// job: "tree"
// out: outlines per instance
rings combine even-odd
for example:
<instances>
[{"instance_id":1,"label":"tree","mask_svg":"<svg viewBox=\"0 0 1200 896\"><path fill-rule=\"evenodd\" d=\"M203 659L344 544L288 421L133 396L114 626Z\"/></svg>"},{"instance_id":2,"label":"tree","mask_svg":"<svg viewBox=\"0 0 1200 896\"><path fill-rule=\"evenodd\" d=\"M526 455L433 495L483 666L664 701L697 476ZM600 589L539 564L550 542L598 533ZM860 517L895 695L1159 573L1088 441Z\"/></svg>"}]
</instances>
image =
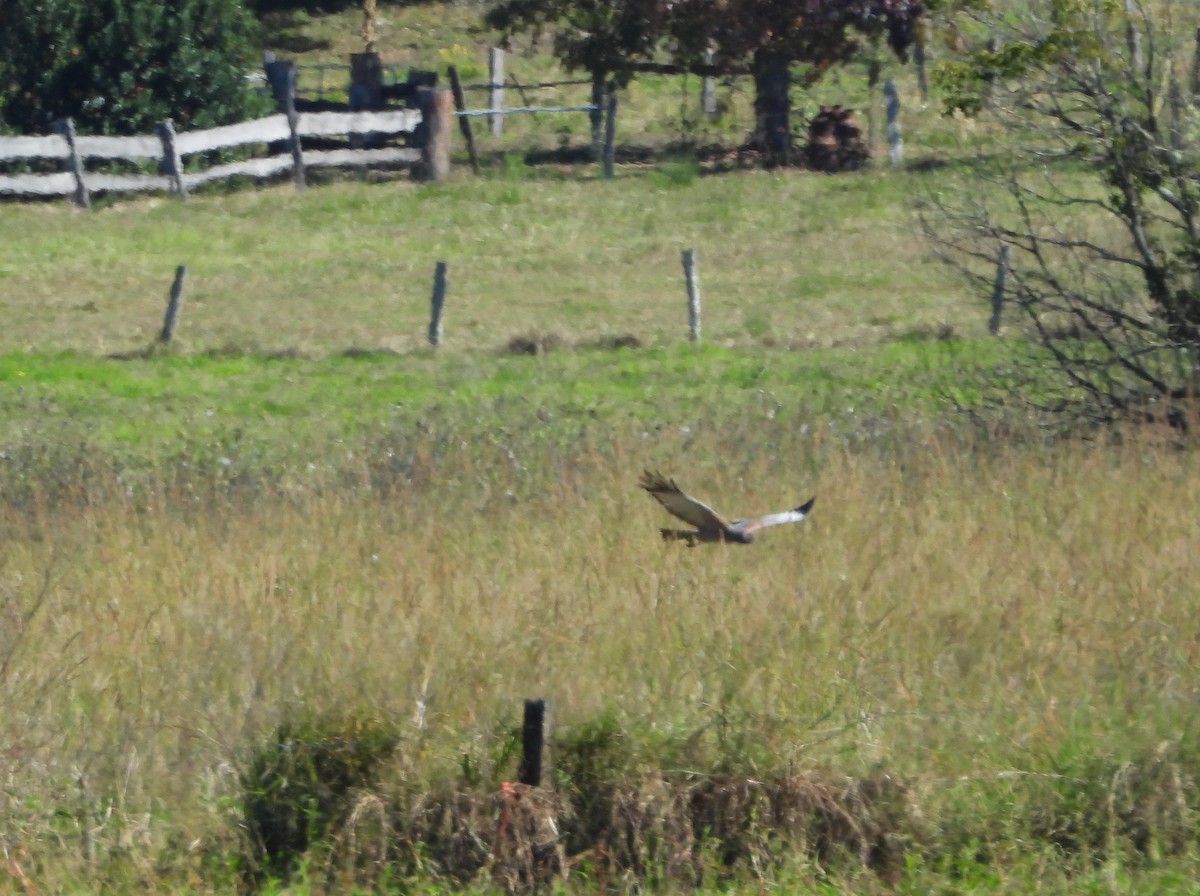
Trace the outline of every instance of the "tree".
<instances>
[{"instance_id":1,"label":"tree","mask_svg":"<svg viewBox=\"0 0 1200 896\"><path fill-rule=\"evenodd\" d=\"M1100 424L1147 413L1181 424L1200 384L1200 118L1180 85L1198 17L1196 8L1101 0L1039 0L1021 20L997 19L987 24L999 42L942 72L941 83L949 102L999 129L959 183L943 183L924 211L925 229L944 256L964 272L983 295L992 292L994 261L1001 246L1009 246L1008 303L1016 307L1027 348L1016 384L1021 398L1047 410Z\"/></svg>"},{"instance_id":2,"label":"tree","mask_svg":"<svg viewBox=\"0 0 1200 896\"><path fill-rule=\"evenodd\" d=\"M155 121L170 117L182 126L203 127L244 118L251 100L243 74L256 49L257 24L238 0L177 0L171 3L132 0L5 0L0 5L0 84L5 84L6 98L0 113L12 129L28 132L43 131L53 119L71 116L83 132L126 134L145 132Z\"/></svg>"},{"instance_id":3,"label":"tree","mask_svg":"<svg viewBox=\"0 0 1200 896\"><path fill-rule=\"evenodd\" d=\"M793 64L807 64L806 81L815 81L834 65L850 59L863 39L872 42L886 41L903 60L913 40L925 6L913 0L503 0L486 14L486 23L508 37L521 33L554 29L555 52L569 70L584 69L596 75L614 76L620 84L641 63L651 63L664 53L678 69L709 73L751 73L755 77L759 140L772 155L786 159L791 148L789 88Z\"/></svg>"}]
</instances>

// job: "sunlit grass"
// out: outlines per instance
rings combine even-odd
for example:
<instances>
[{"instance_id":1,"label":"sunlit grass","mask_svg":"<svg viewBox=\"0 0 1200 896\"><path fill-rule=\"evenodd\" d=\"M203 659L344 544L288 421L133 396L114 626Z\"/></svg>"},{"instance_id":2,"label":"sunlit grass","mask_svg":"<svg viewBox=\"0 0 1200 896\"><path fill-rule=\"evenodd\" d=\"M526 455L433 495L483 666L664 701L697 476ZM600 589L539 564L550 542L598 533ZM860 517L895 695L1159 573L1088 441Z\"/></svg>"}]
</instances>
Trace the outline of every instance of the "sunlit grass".
<instances>
[{"instance_id":1,"label":"sunlit grass","mask_svg":"<svg viewBox=\"0 0 1200 896\"><path fill-rule=\"evenodd\" d=\"M4 737L10 746L11 822L34 837L56 804L72 806L69 825L97 825L98 850L135 836L155 853L172 836L219 837L227 823L221 800L236 793L230 769L293 708L370 711L406 726L405 775L428 781L453 773L468 754L498 781L513 769L489 767L493 733L514 722L522 697L546 697L559 727L614 709L630 730L680 744L675 759L700 774L726 760L758 769L831 766L854 775L881 768L923 783L922 797L930 811L977 786L997 800L996 787L1022 789L1017 774L1055 774L1085 758L1142 755L1189 738L1197 637L1193 508L1200 485L1185 455L1153 448L972 449L931 434L895 451L853 450L826 428L783 427L767 436L729 425L554 441L529 433L411 434L343 455L337 489L327 471L283 475L278 492L207 494L179 481L125 491L110 481L105 502L4 515L4 589L11 625L4 639ZM664 515L634 484L642 466L661 467L729 514L760 512L815 493L817 508L803 526L769 531L751 548L688 550L659 542ZM632 761L652 767L657 757L634 737Z\"/></svg>"}]
</instances>

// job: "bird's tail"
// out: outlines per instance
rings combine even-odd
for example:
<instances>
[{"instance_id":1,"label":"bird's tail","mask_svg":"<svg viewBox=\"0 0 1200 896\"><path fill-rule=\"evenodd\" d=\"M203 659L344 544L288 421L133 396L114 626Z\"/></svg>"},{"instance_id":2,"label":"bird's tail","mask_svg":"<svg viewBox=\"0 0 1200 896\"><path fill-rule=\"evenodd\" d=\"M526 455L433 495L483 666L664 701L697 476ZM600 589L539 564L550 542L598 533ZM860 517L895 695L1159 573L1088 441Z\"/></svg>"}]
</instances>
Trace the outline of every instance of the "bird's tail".
<instances>
[{"instance_id":1,"label":"bird's tail","mask_svg":"<svg viewBox=\"0 0 1200 896\"><path fill-rule=\"evenodd\" d=\"M660 530L662 537L665 541L679 540L686 541L689 547L694 547L697 542L696 532L691 531L664 528Z\"/></svg>"}]
</instances>

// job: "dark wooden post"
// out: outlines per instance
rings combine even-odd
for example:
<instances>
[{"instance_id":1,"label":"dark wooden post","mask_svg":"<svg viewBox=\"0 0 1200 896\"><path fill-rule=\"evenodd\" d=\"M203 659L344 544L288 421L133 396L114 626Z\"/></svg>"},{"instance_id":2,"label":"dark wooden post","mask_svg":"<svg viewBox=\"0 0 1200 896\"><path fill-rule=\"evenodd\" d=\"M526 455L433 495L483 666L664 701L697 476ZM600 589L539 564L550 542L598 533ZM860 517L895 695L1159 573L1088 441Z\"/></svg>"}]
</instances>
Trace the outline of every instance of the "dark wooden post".
<instances>
[{"instance_id":1,"label":"dark wooden post","mask_svg":"<svg viewBox=\"0 0 1200 896\"><path fill-rule=\"evenodd\" d=\"M545 729L545 720L546 704L544 700L525 700L522 733L522 756L518 772L518 782L530 786L540 786L542 774L542 765Z\"/></svg>"},{"instance_id":2,"label":"dark wooden post","mask_svg":"<svg viewBox=\"0 0 1200 896\"><path fill-rule=\"evenodd\" d=\"M609 93L607 103L605 126L605 134L603 154L603 161L604 177L610 179L614 176L615 156L615 120L617 105L617 99L615 91Z\"/></svg>"},{"instance_id":3,"label":"dark wooden post","mask_svg":"<svg viewBox=\"0 0 1200 896\"><path fill-rule=\"evenodd\" d=\"M903 163L904 153L901 124L899 119L901 104L898 91L892 78L886 78L883 91L886 115L887 138L889 147L889 158L892 166L898 166Z\"/></svg>"},{"instance_id":4,"label":"dark wooden post","mask_svg":"<svg viewBox=\"0 0 1200 896\"><path fill-rule=\"evenodd\" d=\"M1001 246L998 257L992 297L992 312L988 325L989 333L997 336L1000 330L1006 280L1009 268L1011 246L1006 243Z\"/></svg>"},{"instance_id":5,"label":"dark wooden post","mask_svg":"<svg viewBox=\"0 0 1200 896\"><path fill-rule=\"evenodd\" d=\"M503 124L504 114L498 110L503 109L504 101L504 52L501 48L489 48L489 109L494 110L487 116L490 133L494 135L500 135L503 130Z\"/></svg>"},{"instance_id":6,"label":"dark wooden post","mask_svg":"<svg viewBox=\"0 0 1200 896\"><path fill-rule=\"evenodd\" d=\"M693 342L700 342L701 318L700 294L694 249L684 249L681 254L686 286L688 306L689 340Z\"/></svg>"},{"instance_id":7,"label":"dark wooden post","mask_svg":"<svg viewBox=\"0 0 1200 896\"><path fill-rule=\"evenodd\" d=\"M457 114L459 125L466 142L469 158L473 173L478 174L478 161L473 138L473 134L469 116L464 114ZM456 113L462 113L466 111L464 93L456 66L452 65L447 67Z\"/></svg>"},{"instance_id":8,"label":"dark wooden post","mask_svg":"<svg viewBox=\"0 0 1200 896\"><path fill-rule=\"evenodd\" d=\"M160 139L162 146L162 171L171 178L174 192L185 202L188 198L188 192L183 179L182 162L176 146L173 122L170 118L156 124L155 130Z\"/></svg>"},{"instance_id":9,"label":"dark wooden post","mask_svg":"<svg viewBox=\"0 0 1200 896\"><path fill-rule=\"evenodd\" d=\"M422 161L413 168L414 177L425 180L440 181L448 176L450 165L450 140L453 117L453 98L450 90L421 87L417 91L417 104L422 116L421 131L423 138L421 145Z\"/></svg>"},{"instance_id":10,"label":"dark wooden post","mask_svg":"<svg viewBox=\"0 0 1200 896\"><path fill-rule=\"evenodd\" d=\"M171 288L163 325L159 340L163 344L168 344L171 340L177 323L181 302L184 280L186 272L186 266L182 264L177 267L173 284Z\"/></svg>"},{"instance_id":11,"label":"dark wooden post","mask_svg":"<svg viewBox=\"0 0 1200 896\"><path fill-rule=\"evenodd\" d=\"M446 288L446 262L439 260L436 264L433 288L431 299L431 316L428 331L428 340L431 346L435 348L440 345L442 336L442 317Z\"/></svg>"},{"instance_id":12,"label":"dark wooden post","mask_svg":"<svg viewBox=\"0 0 1200 896\"><path fill-rule=\"evenodd\" d=\"M68 164L70 170L74 176L76 185L73 197L75 204L81 208L90 209L90 195L85 182L82 158L78 152L74 125L71 117L57 122L54 127L64 138L67 144L69 153Z\"/></svg>"},{"instance_id":13,"label":"dark wooden post","mask_svg":"<svg viewBox=\"0 0 1200 896\"><path fill-rule=\"evenodd\" d=\"M377 110L383 107L382 74L382 66L379 54L374 52L350 53L350 71L349 106L352 111L367 110Z\"/></svg>"}]
</instances>

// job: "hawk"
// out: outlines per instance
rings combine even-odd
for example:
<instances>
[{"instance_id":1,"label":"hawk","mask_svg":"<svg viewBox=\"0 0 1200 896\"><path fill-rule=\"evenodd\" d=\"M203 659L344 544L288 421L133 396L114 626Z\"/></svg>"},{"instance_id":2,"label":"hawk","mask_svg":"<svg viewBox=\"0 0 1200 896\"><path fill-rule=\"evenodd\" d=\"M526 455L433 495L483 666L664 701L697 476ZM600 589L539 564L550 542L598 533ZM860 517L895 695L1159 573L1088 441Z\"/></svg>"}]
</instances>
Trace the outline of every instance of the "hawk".
<instances>
[{"instance_id":1,"label":"hawk","mask_svg":"<svg viewBox=\"0 0 1200 896\"><path fill-rule=\"evenodd\" d=\"M759 529L780 524L798 522L804 519L814 505L815 497L793 509L746 519L727 521L708 506L684 493L674 482L661 474L644 471L639 484L655 498L670 513L695 527L693 530L661 529L663 540L685 540L691 548L698 542L728 542L747 545L753 541L752 533Z\"/></svg>"}]
</instances>

